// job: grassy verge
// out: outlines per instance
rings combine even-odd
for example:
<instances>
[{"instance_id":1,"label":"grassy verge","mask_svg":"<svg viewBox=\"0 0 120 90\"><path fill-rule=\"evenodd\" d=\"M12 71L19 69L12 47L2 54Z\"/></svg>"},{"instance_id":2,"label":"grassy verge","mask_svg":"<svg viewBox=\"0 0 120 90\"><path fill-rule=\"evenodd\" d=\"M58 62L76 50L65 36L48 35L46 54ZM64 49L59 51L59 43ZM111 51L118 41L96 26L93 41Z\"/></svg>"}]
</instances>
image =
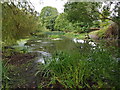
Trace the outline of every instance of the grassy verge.
<instances>
[{"instance_id":1,"label":"grassy verge","mask_svg":"<svg viewBox=\"0 0 120 90\"><path fill-rule=\"evenodd\" d=\"M86 33L82 33L80 34L72 32L67 32L53 31L42 31L44 32L40 32L36 33L37 36L41 36L45 35L49 38L52 39L64 37L72 38L85 39L85 37Z\"/></svg>"},{"instance_id":2,"label":"grassy verge","mask_svg":"<svg viewBox=\"0 0 120 90\"><path fill-rule=\"evenodd\" d=\"M81 33L81 34L70 32L66 33L63 35L66 37L72 38L85 39L85 37L86 33Z\"/></svg>"},{"instance_id":3,"label":"grassy verge","mask_svg":"<svg viewBox=\"0 0 120 90\"><path fill-rule=\"evenodd\" d=\"M46 32L44 33L48 35L48 38L53 39L58 38L60 38L66 33L62 32L56 31L52 31L50 32Z\"/></svg>"}]
</instances>

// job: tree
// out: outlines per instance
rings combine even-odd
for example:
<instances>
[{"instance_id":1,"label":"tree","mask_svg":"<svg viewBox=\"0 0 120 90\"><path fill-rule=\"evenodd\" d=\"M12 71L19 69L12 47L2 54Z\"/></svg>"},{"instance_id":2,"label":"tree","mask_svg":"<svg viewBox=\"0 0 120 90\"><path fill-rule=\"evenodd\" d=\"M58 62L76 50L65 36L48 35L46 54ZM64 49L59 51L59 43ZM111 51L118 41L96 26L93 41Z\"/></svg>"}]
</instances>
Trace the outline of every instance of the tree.
<instances>
[{"instance_id":1,"label":"tree","mask_svg":"<svg viewBox=\"0 0 120 90\"><path fill-rule=\"evenodd\" d=\"M64 10L67 14L68 12L68 20L74 23L75 22L77 21L81 23L82 21L83 25L83 26L87 24L89 26L91 26L93 23L93 21L102 20L106 20L106 19L110 20L114 22L118 25L118 41L119 39L118 45L120 48L120 2L117 0L116 0L112 2L111 1L101 2L70 2L69 0L69 2L65 4L65 10Z\"/></svg>"},{"instance_id":2,"label":"tree","mask_svg":"<svg viewBox=\"0 0 120 90\"><path fill-rule=\"evenodd\" d=\"M55 30L63 31L70 32L71 31L79 33L85 32L85 24L84 27L80 26L84 24L82 23L76 22L74 23L70 22L67 18L67 13L62 13L59 15L58 16L55 21L55 27L54 25ZM87 26L87 25L86 24L86 26Z\"/></svg>"},{"instance_id":3,"label":"tree","mask_svg":"<svg viewBox=\"0 0 120 90\"><path fill-rule=\"evenodd\" d=\"M24 5L19 2L16 6L14 3L15 2L8 3L10 2L5 2L3 3L2 4L2 12L3 10L2 14L3 18L2 16L2 40L4 44L2 45L11 45L13 44L18 40L22 38L26 38L25 37L30 35L30 33L38 29L38 23L37 19L38 19L34 10L33 11L30 7L28 8L27 8L21 5ZM27 4L26 2L25 6ZM20 8L21 6L21 10Z\"/></svg>"},{"instance_id":4,"label":"tree","mask_svg":"<svg viewBox=\"0 0 120 90\"><path fill-rule=\"evenodd\" d=\"M98 20L99 14L95 14L93 10L92 12L93 9L96 10L99 4L95 2L88 2L90 3L84 2L73 2L71 3L69 2L65 4L65 9L64 10L68 15L68 17L67 17L69 21L73 23L80 22L81 23L81 27L85 26L89 26L87 25L92 26L93 24L93 19L96 20Z\"/></svg>"},{"instance_id":5,"label":"tree","mask_svg":"<svg viewBox=\"0 0 120 90\"><path fill-rule=\"evenodd\" d=\"M118 28L118 38L117 36L118 42L118 47L120 47L120 2L117 0L116 0L112 2L109 1L103 2L107 5L104 5L103 9L103 13L99 13L101 12L98 13L103 17L101 19L105 20L107 20L105 19L110 20L117 24ZM111 8L112 6L112 10L110 10ZM114 7L113 8L113 6L114 6Z\"/></svg>"},{"instance_id":6,"label":"tree","mask_svg":"<svg viewBox=\"0 0 120 90\"><path fill-rule=\"evenodd\" d=\"M49 6L45 7L44 7L41 12L40 15L41 20L43 25L46 26L47 30L48 29L54 30L54 26L56 17L57 17L58 13L57 9Z\"/></svg>"},{"instance_id":7,"label":"tree","mask_svg":"<svg viewBox=\"0 0 120 90\"><path fill-rule=\"evenodd\" d=\"M55 21L55 27L54 25L55 30L64 31L69 31L73 29L73 27L72 23L70 23L67 19L67 14L65 13L63 13L59 15L58 16Z\"/></svg>"}]
</instances>

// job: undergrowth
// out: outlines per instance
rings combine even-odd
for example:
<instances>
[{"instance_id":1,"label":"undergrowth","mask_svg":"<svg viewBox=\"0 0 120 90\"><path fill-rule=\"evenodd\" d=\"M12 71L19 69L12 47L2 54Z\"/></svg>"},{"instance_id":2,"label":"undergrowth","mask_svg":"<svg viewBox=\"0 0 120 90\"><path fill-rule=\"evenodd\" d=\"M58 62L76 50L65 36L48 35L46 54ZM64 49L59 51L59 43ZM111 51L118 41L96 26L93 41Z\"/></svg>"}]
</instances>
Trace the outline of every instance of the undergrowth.
<instances>
[{"instance_id":1,"label":"undergrowth","mask_svg":"<svg viewBox=\"0 0 120 90\"><path fill-rule=\"evenodd\" d=\"M80 53L74 53L76 52L70 53L60 51L55 54L52 59L48 60L47 61L46 65L45 65L49 72L51 77L51 81L49 84L49 85L53 85L52 87L54 88L55 86L54 85L58 83L64 87L65 88L113 88L118 88L118 87L120 83L118 79L117 78L118 73L119 75L118 63L115 59L115 58L112 57L111 53L110 53L105 50L100 48L96 48L88 51L84 51L80 50ZM87 48L86 50L88 50Z\"/></svg>"}]
</instances>

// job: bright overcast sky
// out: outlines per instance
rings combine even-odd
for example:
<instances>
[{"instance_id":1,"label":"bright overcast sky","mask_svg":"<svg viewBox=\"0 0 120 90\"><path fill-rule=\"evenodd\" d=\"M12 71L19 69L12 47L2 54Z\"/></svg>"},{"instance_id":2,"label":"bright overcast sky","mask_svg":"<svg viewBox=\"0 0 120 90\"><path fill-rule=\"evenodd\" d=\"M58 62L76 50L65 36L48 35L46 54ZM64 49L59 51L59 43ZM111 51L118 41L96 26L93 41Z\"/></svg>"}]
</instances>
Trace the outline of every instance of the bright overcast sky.
<instances>
[{"instance_id":1,"label":"bright overcast sky","mask_svg":"<svg viewBox=\"0 0 120 90\"><path fill-rule=\"evenodd\" d=\"M64 4L68 1L66 0L30 0L30 1L33 5L34 6L36 11L40 13L41 9L46 6L51 6L57 8L58 12L61 13L62 13L64 9Z\"/></svg>"}]
</instances>

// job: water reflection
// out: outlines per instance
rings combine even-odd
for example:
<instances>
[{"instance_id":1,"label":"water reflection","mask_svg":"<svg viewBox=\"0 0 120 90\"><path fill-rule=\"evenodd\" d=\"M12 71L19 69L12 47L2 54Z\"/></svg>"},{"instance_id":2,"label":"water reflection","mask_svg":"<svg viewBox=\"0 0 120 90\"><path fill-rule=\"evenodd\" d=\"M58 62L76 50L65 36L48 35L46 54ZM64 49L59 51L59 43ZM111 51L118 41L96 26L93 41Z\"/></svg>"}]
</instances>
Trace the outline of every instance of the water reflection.
<instances>
[{"instance_id":1,"label":"water reflection","mask_svg":"<svg viewBox=\"0 0 120 90\"><path fill-rule=\"evenodd\" d=\"M100 48L100 46L98 46L96 42L89 41L80 39L73 38L75 39L63 38L50 39L44 38L33 38L35 39L24 40L26 41L22 40L21 42L19 41L18 45L15 47L19 48L17 47L21 48L19 47L25 48L27 47L28 52L36 52L38 53L37 57L38 57L36 61L37 62L45 63L45 59L48 59L52 57L52 54L54 54L54 52L58 51L62 51L66 52L73 53L73 52L82 54L84 52L90 53L91 50L98 48Z\"/></svg>"},{"instance_id":2,"label":"water reflection","mask_svg":"<svg viewBox=\"0 0 120 90\"><path fill-rule=\"evenodd\" d=\"M72 40L76 43L87 43L87 41L80 39L73 38L75 39ZM96 46L96 43L94 42L88 41L88 45L89 44L93 46Z\"/></svg>"}]
</instances>

